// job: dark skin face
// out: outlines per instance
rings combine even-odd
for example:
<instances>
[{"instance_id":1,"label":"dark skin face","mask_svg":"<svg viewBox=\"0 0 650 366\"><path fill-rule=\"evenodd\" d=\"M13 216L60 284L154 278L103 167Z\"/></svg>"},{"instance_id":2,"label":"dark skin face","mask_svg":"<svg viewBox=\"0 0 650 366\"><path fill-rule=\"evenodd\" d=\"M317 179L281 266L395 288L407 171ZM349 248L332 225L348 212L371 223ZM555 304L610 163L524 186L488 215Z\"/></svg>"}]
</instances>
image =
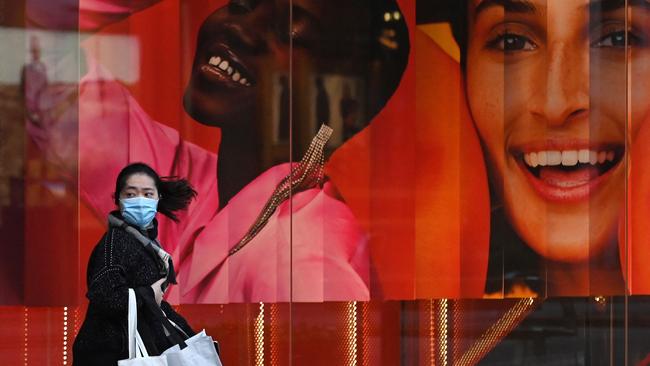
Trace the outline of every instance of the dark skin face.
<instances>
[{"instance_id":1,"label":"dark skin face","mask_svg":"<svg viewBox=\"0 0 650 366\"><path fill-rule=\"evenodd\" d=\"M220 127L226 130L248 122L254 117L259 92L259 83L262 73L288 73L290 56L289 37L293 39L293 63L331 60L344 70L367 64L367 55L358 52L365 47L359 44L359 38L370 34L370 18L363 1L337 0L320 1L316 0L293 0L292 10L288 0L233 0L227 5L217 10L206 19L200 28L190 81L186 90L184 104L186 111L196 120L204 124ZM294 21L289 25L290 11Z\"/></svg>"},{"instance_id":2,"label":"dark skin face","mask_svg":"<svg viewBox=\"0 0 650 366\"><path fill-rule=\"evenodd\" d=\"M380 38L380 29L395 27L398 22L388 23L384 21L384 11L397 12L396 4L391 9L378 0L231 0L229 4L218 9L205 19L199 31L196 52L189 81L184 98L184 107L188 114L200 123L221 128L222 135L218 163L220 207L224 207L232 197L265 169L262 146L268 145L261 124L268 119L268 106L273 87L269 81L286 78L285 87L292 86L295 113L310 91L304 89L310 75L339 74L375 81L370 92L384 93L379 98L373 94L367 98L375 103L367 107L366 122L378 111L396 86L405 64L396 62L397 57L387 57L391 62L376 62L382 57L393 56L397 49L383 45L387 37ZM304 125L295 125L293 131L298 137ZM403 41L402 54L408 49L408 42ZM290 67L293 71L293 80L288 79ZM396 38L398 33L393 31L389 37ZM294 149L299 138L293 138ZM402 30L401 37L406 38L406 32ZM398 44L394 40L390 40L389 45Z\"/></svg>"}]
</instances>

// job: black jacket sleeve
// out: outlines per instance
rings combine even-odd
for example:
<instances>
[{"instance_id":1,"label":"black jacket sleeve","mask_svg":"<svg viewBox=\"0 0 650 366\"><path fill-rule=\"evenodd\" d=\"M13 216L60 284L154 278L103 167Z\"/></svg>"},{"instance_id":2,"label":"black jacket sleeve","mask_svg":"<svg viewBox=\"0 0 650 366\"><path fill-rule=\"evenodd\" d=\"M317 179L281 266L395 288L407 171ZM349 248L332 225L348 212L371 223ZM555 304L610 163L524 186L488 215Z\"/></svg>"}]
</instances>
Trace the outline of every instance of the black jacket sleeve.
<instances>
[{"instance_id":1,"label":"black jacket sleeve","mask_svg":"<svg viewBox=\"0 0 650 366\"><path fill-rule=\"evenodd\" d=\"M88 289L87 296L91 303L95 305L100 311L108 315L126 316L128 308L128 291L127 272L128 266L125 253L124 243L115 239L116 235L115 230L110 229L93 251L89 262L87 278L88 282ZM135 289L138 309L142 308L143 302L142 296L147 294L153 298L154 294L150 286L144 286Z\"/></svg>"}]
</instances>

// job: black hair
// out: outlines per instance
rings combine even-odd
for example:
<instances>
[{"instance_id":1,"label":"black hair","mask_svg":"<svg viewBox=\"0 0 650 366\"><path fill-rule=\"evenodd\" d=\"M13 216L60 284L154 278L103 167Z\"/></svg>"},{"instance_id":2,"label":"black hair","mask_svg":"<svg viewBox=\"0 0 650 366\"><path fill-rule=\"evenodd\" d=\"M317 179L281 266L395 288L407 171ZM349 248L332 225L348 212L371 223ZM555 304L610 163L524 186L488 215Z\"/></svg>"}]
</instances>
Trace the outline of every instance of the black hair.
<instances>
[{"instance_id":1,"label":"black hair","mask_svg":"<svg viewBox=\"0 0 650 366\"><path fill-rule=\"evenodd\" d=\"M152 178L159 193L159 199L157 211L175 221L180 221L174 212L187 209L192 199L196 197L197 193L186 179L180 178L174 176L166 177L160 177L157 172L145 163L137 162L128 165L121 170L116 180L114 199L115 204L119 206L119 194L124 188L128 179L135 174L143 174Z\"/></svg>"},{"instance_id":2,"label":"black hair","mask_svg":"<svg viewBox=\"0 0 650 366\"><path fill-rule=\"evenodd\" d=\"M449 21L452 29L452 33L460 50L460 63L463 70L465 69L466 63L466 57L468 37L468 8L467 4L468 0L455 0L449 2L451 8Z\"/></svg>"},{"instance_id":3,"label":"black hair","mask_svg":"<svg viewBox=\"0 0 650 366\"><path fill-rule=\"evenodd\" d=\"M461 65L464 69L466 61L466 55L468 36L468 4L469 0L431 0L427 1L416 1L416 24L439 23L448 22L451 27L453 36L460 49L461 59L460 57Z\"/></svg>"}]
</instances>

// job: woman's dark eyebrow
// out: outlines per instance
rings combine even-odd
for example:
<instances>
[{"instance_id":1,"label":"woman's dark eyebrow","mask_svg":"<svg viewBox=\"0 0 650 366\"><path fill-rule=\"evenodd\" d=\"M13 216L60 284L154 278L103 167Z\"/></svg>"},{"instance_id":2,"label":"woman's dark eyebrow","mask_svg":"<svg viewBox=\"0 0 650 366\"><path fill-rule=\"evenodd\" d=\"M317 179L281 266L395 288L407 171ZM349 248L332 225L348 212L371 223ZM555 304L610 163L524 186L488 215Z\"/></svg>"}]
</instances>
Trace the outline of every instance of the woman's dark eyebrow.
<instances>
[{"instance_id":1,"label":"woman's dark eyebrow","mask_svg":"<svg viewBox=\"0 0 650 366\"><path fill-rule=\"evenodd\" d=\"M474 14L475 17L479 15L482 12L492 7L498 6L503 7L506 12L515 13L533 13L537 12L537 8L535 6L531 1L525 0L484 0L479 3L475 9Z\"/></svg>"},{"instance_id":2,"label":"woman's dark eyebrow","mask_svg":"<svg viewBox=\"0 0 650 366\"><path fill-rule=\"evenodd\" d=\"M126 190L132 189L134 190L138 190L139 188L140 187L132 186L127 186L123 189ZM148 188L148 187L146 188L142 188L143 191L151 191L155 190L152 188Z\"/></svg>"},{"instance_id":3,"label":"woman's dark eyebrow","mask_svg":"<svg viewBox=\"0 0 650 366\"><path fill-rule=\"evenodd\" d=\"M590 0L589 5L590 13L607 12L614 11L619 9L625 7L625 0ZM647 0L628 0L627 3L628 7L643 7L650 10L650 2Z\"/></svg>"}]
</instances>

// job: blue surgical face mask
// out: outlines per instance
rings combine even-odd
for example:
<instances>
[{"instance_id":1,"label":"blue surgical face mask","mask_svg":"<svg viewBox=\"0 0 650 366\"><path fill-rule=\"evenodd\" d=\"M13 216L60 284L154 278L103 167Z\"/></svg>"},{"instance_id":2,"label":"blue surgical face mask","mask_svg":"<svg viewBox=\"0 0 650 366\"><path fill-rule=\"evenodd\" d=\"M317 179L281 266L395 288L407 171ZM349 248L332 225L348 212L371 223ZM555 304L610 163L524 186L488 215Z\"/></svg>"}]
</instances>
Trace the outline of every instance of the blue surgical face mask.
<instances>
[{"instance_id":1,"label":"blue surgical face mask","mask_svg":"<svg viewBox=\"0 0 650 366\"><path fill-rule=\"evenodd\" d=\"M135 225L141 228L146 228L151 223L155 216L157 211L158 200L144 197L134 197L132 198L128 198L120 199L122 217L129 223Z\"/></svg>"}]
</instances>

